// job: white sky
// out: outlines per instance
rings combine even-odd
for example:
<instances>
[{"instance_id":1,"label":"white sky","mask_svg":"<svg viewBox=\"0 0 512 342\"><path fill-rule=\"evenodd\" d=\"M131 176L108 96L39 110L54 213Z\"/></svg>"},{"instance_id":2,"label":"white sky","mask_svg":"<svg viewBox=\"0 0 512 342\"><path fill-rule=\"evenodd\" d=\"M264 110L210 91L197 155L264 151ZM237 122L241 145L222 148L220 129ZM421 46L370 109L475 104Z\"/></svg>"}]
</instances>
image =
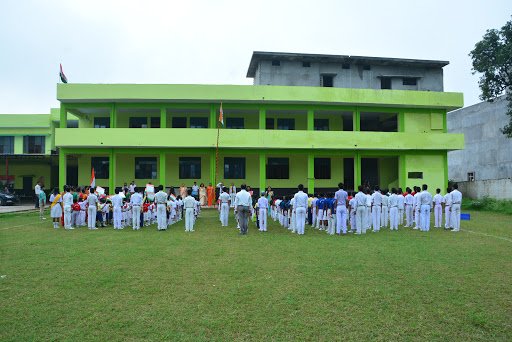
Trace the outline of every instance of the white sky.
<instances>
[{"instance_id":1,"label":"white sky","mask_svg":"<svg viewBox=\"0 0 512 342\"><path fill-rule=\"evenodd\" d=\"M56 92L59 63L62 63L69 82L78 83L171 83L252 84L252 80L245 77L253 50L266 51L316 53L447 60L451 63L445 69L445 91L464 92L465 106L479 102L478 76L471 75L471 61L468 54L489 28L501 28L512 16L512 0L436 0L422 1L406 0L316 1L242 0L181 1L85 0L0 0L0 113L48 113L50 107L57 107Z\"/></svg>"}]
</instances>

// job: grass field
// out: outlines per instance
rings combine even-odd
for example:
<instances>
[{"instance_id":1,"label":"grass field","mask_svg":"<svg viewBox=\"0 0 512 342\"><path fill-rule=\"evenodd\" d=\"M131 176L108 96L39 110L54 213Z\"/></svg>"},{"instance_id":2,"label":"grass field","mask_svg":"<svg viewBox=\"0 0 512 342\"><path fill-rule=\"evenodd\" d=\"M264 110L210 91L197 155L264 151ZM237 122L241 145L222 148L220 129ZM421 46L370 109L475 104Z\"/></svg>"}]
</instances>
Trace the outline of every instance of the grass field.
<instances>
[{"instance_id":1,"label":"grass field","mask_svg":"<svg viewBox=\"0 0 512 342\"><path fill-rule=\"evenodd\" d=\"M205 211L197 222L196 232L185 234L183 223L175 224L168 232L157 232L154 226L137 232L131 230L115 231L111 228L89 231L83 228L74 231L54 230L48 220L42 224L34 213L0 216L0 296L1 302L0 341L65 340L71 341L200 340L281 340L345 340L512 341L512 216L486 212L472 212L472 221L462 221L462 232L455 233L436 230L426 233L404 229L394 232L386 230L361 236L328 236L324 233L308 230L304 236L296 236L271 222L268 233L258 233L251 224L248 236L238 236L231 216L229 228L221 228L215 211Z\"/></svg>"}]
</instances>

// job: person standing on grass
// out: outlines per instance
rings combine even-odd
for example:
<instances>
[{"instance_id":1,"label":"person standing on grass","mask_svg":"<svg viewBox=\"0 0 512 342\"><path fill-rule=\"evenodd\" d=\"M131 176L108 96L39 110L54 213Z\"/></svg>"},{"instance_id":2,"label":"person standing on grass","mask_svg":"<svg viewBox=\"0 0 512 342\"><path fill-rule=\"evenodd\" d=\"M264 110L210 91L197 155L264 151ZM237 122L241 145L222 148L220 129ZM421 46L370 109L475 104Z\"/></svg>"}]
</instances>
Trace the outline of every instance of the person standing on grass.
<instances>
[{"instance_id":1,"label":"person standing on grass","mask_svg":"<svg viewBox=\"0 0 512 342\"><path fill-rule=\"evenodd\" d=\"M41 182L42 181L38 180L34 188L35 196L35 208L39 208L39 197L41 190Z\"/></svg>"},{"instance_id":2,"label":"person standing on grass","mask_svg":"<svg viewBox=\"0 0 512 342\"><path fill-rule=\"evenodd\" d=\"M382 198L381 217L381 222L380 227L384 227L385 229L388 225L389 219L389 205L388 207L389 202L389 198L387 194L388 193L388 189L383 189L381 193L382 195L381 200Z\"/></svg>"},{"instance_id":3,"label":"person standing on grass","mask_svg":"<svg viewBox=\"0 0 512 342\"><path fill-rule=\"evenodd\" d=\"M434 227L436 228L440 228L442 224L442 204L444 200L443 196L439 193L442 191L438 188L436 190L436 194L433 199L434 205L434 214L435 222Z\"/></svg>"},{"instance_id":4,"label":"person standing on grass","mask_svg":"<svg viewBox=\"0 0 512 342\"><path fill-rule=\"evenodd\" d=\"M428 187L426 183L422 185L422 190L420 194L420 229L425 232L429 231L430 227L430 216L431 210L433 206L433 199L431 194L427 191Z\"/></svg>"},{"instance_id":5,"label":"person standing on grass","mask_svg":"<svg viewBox=\"0 0 512 342\"><path fill-rule=\"evenodd\" d=\"M266 194L265 192L261 192L261 196L258 200L257 205L259 209L258 212L259 227L259 231L266 232L267 230L267 221L269 204L268 200L265 196Z\"/></svg>"},{"instance_id":6,"label":"person standing on grass","mask_svg":"<svg viewBox=\"0 0 512 342\"><path fill-rule=\"evenodd\" d=\"M62 197L57 188L54 188L53 192L50 197L50 212L53 223L53 228L58 229L59 227L59 222L62 215Z\"/></svg>"},{"instance_id":7,"label":"person standing on grass","mask_svg":"<svg viewBox=\"0 0 512 342\"><path fill-rule=\"evenodd\" d=\"M415 186L414 188L415 192L414 197L414 206L415 204L414 211L415 227L412 229L418 230L421 226L421 222L420 209L421 205L420 200L420 188Z\"/></svg>"},{"instance_id":8,"label":"person standing on grass","mask_svg":"<svg viewBox=\"0 0 512 342\"><path fill-rule=\"evenodd\" d=\"M72 207L73 201L73 197L71 193L70 192L70 187L67 185L65 185L64 188L63 202L64 220L64 225L65 229L70 230L74 229L71 225Z\"/></svg>"},{"instance_id":9,"label":"person standing on grass","mask_svg":"<svg viewBox=\"0 0 512 342\"><path fill-rule=\"evenodd\" d=\"M347 205L348 193L343 189L344 187L343 183L338 183L338 190L335 194L336 210L336 232L339 236L342 232L344 236L347 231Z\"/></svg>"},{"instance_id":10,"label":"person standing on grass","mask_svg":"<svg viewBox=\"0 0 512 342\"><path fill-rule=\"evenodd\" d=\"M86 201L87 201L88 207L87 211L88 215L88 229L92 230L96 230L96 217L97 212L98 198L95 194L95 189L94 187L90 187L89 192L89 194Z\"/></svg>"},{"instance_id":11,"label":"person standing on grass","mask_svg":"<svg viewBox=\"0 0 512 342\"><path fill-rule=\"evenodd\" d=\"M404 217L405 201L405 197L404 197L402 188L398 188L397 191L398 212L398 225L404 225Z\"/></svg>"},{"instance_id":12,"label":"person standing on grass","mask_svg":"<svg viewBox=\"0 0 512 342\"><path fill-rule=\"evenodd\" d=\"M294 196L294 206L296 215L295 222L297 233L299 235L304 235L305 229L306 217L306 213L308 205L308 195L303 192L304 188L303 184L298 184L298 192Z\"/></svg>"},{"instance_id":13,"label":"person standing on grass","mask_svg":"<svg viewBox=\"0 0 512 342\"><path fill-rule=\"evenodd\" d=\"M406 223L405 227L412 227L413 223L413 216L414 202L414 198L412 194L411 193L411 188L407 187L406 191L407 193L404 200L405 204Z\"/></svg>"},{"instance_id":14,"label":"person standing on grass","mask_svg":"<svg viewBox=\"0 0 512 342\"><path fill-rule=\"evenodd\" d=\"M451 194L452 188L448 186L446 195L444 196L445 214L445 229L447 230L451 228L451 209L452 199Z\"/></svg>"},{"instance_id":15,"label":"person standing on grass","mask_svg":"<svg viewBox=\"0 0 512 342\"><path fill-rule=\"evenodd\" d=\"M251 210L252 203L252 199L250 195L246 190L247 188L246 184L241 184L241 190L236 194L235 199L235 211L238 217L240 225L240 235L246 235L248 232L248 222Z\"/></svg>"},{"instance_id":16,"label":"person standing on grass","mask_svg":"<svg viewBox=\"0 0 512 342\"><path fill-rule=\"evenodd\" d=\"M155 195L155 199L157 214L157 228L159 231L162 230L166 230L167 228L167 213L166 209L167 199L167 195L163 190L163 186L159 184L158 189L159 190Z\"/></svg>"},{"instance_id":17,"label":"person standing on grass","mask_svg":"<svg viewBox=\"0 0 512 342\"><path fill-rule=\"evenodd\" d=\"M225 186L222 190L221 194L219 195L220 207L220 218L221 224L223 227L227 227L228 225L229 209L229 203L231 198L227 191L228 190Z\"/></svg>"},{"instance_id":18,"label":"person standing on grass","mask_svg":"<svg viewBox=\"0 0 512 342\"><path fill-rule=\"evenodd\" d=\"M380 191L380 190L379 186L375 186L374 192L372 195L372 220L373 232L377 232L380 231L381 223L382 198L383 197Z\"/></svg>"},{"instance_id":19,"label":"person standing on grass","mask_svg":"<svg viewBox=\"0 0 512 342\"><path fill-rule=\"evenodd\" d=\"M212 183L209 183L208 187L206 188L207 194L207 200L208 206L210 209L213 205L215 197L215 189L212 185Z\"/></svg>"},{"instance_id":20,"label":"person standing on grass","mask_svg":"<svg viewBox=\"0 0 512 342\"><path fill-rule=\"evenodd\" d=\"M114 190L115 194L111 199L113 210L113 227L115 230L122 229L122 212L123 200L121 196L119 194L120 192L118 187Z\"/></svg>"},{"instance_id":21,"label":"person standing on grass","mask_svg":"<svg viewBox=\"0 0 512 342\"><path fill-rule=\"evenodd\" d=\"M196 200L195 198L191 196L191 190L187 189L187 195L183 200L183 204L185 211L185 231L188 232L193 232L194 230L194 212L196 205Z\"/></svg>"},{"instance_id":22,"label":"person standing on grass","mask_svg":"<svg viewBox=\"0 0 512 342\"><path fill-rule=\"evenodd\" d=\"M454 184L452 192L450 193L452 202L451 209L451 217L450 221L451 227L454 229L451 231L458 232L460 229L460 211L462 199L462 194L458 189L458 184Z\"/></svg>"},{"instance_id":23,"label":"person standing on grass","mask_svg":"<svg viewBox=\"0 0 512 342\"><path fill-rule=\"evenodd\" d=\"M391 189L391 194L389 197L388 201L390 209L390 215L389 213L390 223L390 230L398 230L398 201L397 190L394 188Z\"/></svg>"},{"instance_id":24,"label":"person standing on grass","mask_svg":"<svg viewBox=\"0 0 512 342\"><path fill-rule=\"evenodd\" d=\"M365 234L366 232L365 218L366 204L366 196L363 191L363 186L359 184L358 188L358 192L355 196L356 223L356 232L355 234L359 235L363 233Z\"/></svg>"},{"instance_id":25,"label":"person standing on grass","mask_svg":"<svg viewBox=\"0 0 512 342\"><path fill-rule=\"evenodd\" d=\"M46 194L44 191L44 187L41 187L41 189L39 193L39 206L40 218L41 220L45 220L44 214L46 199Z\"/></svg>"},{"instance_id":26,"label":"person standing on grass","mask_svg":"<svg viewBox=\"0 0 512 342\"><path fill-rule=\"evenodd\" d=\"M132 226L133 230L139 230L140 228L140 219L142 200L142 196L139 191L138 187L135 187L134 192L130 198L130 203L132 207Z\"/></svg>"},{"instance_id":27,"label":"person standing on grass","mask_svg":"<svg viewBox=\"0 0 512 342\"><path fill-rule=\"evenodd\" d=\"M199 186L198 186L196 181L195 180L192 187L192 191L191 193L192 197L193 197L197 200L199 200ZM187 193L188 195L188 192Z\"/></svg>"},{"instance_id":28,"label":"person standing on grass","mask_svg":"<svg viewBox=\"0 0 512 342\"><path fill-rule=\"evenodd\" d=\"M229 193L231 200L230 198L231 207L233 207L234 209L235 203L235 199L237 191L237 189L234 183L232 183L229 189Z\"/></svg>"}]
</instances>

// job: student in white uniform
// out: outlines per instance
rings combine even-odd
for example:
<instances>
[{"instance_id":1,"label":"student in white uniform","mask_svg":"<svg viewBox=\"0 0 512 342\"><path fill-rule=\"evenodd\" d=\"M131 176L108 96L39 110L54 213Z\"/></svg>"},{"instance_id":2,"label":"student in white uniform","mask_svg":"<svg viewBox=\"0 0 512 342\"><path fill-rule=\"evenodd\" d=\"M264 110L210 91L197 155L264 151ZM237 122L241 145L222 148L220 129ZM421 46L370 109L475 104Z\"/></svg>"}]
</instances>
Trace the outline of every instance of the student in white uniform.
<instances>
[{"instance_id":1,"label":"student in white uniform","mask_svg":"<svg viewBox=\"0 0 512 342\"><path fill-rule=\"evenodd\" d=\"M355 196L355 192L353 192L351 193L352 197L349 201L350 215L350 225L351 229L350 232L355 232L356 230L356 206L355 202L356 202Z\"/></svg>"},{"instance_id":2,"label":"student in white uniform","mask_svg":"<svg viewBox=\"0 0 512 342\"><path fill-rule=\"evenodd\" d=\"M141 209L142 203L142 196L139 191L139 187L135 187L134 192L130 197L130 201L132 208L132 229L135 230L139 230L141 225L140 218Z\"/></svg>"},{"instance_id":3,"label":"student in white uniform","mask_svg":"<svg viewBox=\"0 0 512 342\"><path fill-rule=\"evenodd\" d=\"M434 227L439 229L442 225L442 203L444 202L444 198L440 193L441 191L438 187L436 190L436 196L435 194L433 198L434 206L434 216L435 220Z\"/></svg>"},{"instance_id":4,"label":"student in white uniform","mask_svg":"<svg viewBox=\"0 0 512 342\"><path fill-rule=\"evenodd\" d=\"M113 214L113 228L117 230L123 229L122 222L122 217L123 213L122 212L123 200L120 194L119 195L120 191L117 187L114 192L115 192L115 195L111 198Z\"/></svg>"},{"instance_id":5,"label":"student in white uniform","mask_svg":"<svg viewBox=\"0 0 512 342\"><path fill-rule=\"evenodd\" d=\"M373 232L376 232L380 231L381 221L382 199L382 195L378 186L376 186L374 192L371 197L372 201L372 218Z\"/></svg>"},{"instance_id":6,"label":"student in white uniform","mask_svg":"<svg viewBox=\"0 0 512 342\"><path fill-rule=\"evenodd\" d=\"M415 186L415 192L416 192L414 196L414 212L415 226L416 227L412 228L416 230L419 229L421 225L420 206L421 208L420 197L420 188Z\"/></svg>"},{"instance_id":7,"label":"student in white uniform","mask_svg":"<svg viewBox=\"0 0 512 342\"><path fill-rule=\"evenodd\" d=\"M398 188L397 192L398 212L398 223L399 225L403 225L404 217L405 202L405 198L403 195L403 193L402 188Z\"/></svg>"},{"instance_id":8,"label":"student in white uniform","mask_svg":"<svg viewBox=\"0 0 512 342\"><path fill-rule=\"evenodd\" d=\"M391 195L390 195L388 200L390 213L389 212L390 224L390 229L391 231L396 230L398 230L398 202L397 191L394 187L391 190Z\"/></svg>"},{"instance_id":9,"label":"student in white uniform","mask_svg":"<svg viewBox=\"0 0 512 342\"><path fill-rule=\"evenodd\" d=\"M53 228L57 229L59 228L59 224L62 214L62 197L59 193L57 188L56 187L50 197L50 210L51 216L53 223Z\"/></svg>"},{"instance_id":10,"label":"student in white uniform","mask_svg":"<svg viewBox=\"0 0 512 342\"><path fill-rule=\"evenodd\" d=\"M65 185L64 188L63 202L64 218L64 225L65 229L70 230L74 229L71 225L72 207L73 201L73 197L71 193L70 194L70 190L69 186Z\"/></svg>"},{"instance_id":11,"label":"student in white uniform","mask_svg":"<svg viewBox=\"0 0 512 342\"><path fill-rule=\"evenodd\" d=\"M339 236L342 232L344 236L347 231L347 205L348 193L344 189L344 184L339 182L338 187L338 191L336 191L334 198L336 202L335 204L336 208L336 232Z\"/></svg>"},{"instance_id":12,"label":"student in white uniform","mask_svg":"<svg viewBox=\"0 0 512 342\"><path fill-rule=\"evenodd\" d=\"M195 198L191 196L191 190L187 188L187 196L183 201L184 208L185 212L185 231L188 232L193 232L194 230L194 222L195 218L194 215L194 211L196 206L196 202Z\"/></svg>"},{"instance_id":13,"label":"student in white uniform","mask_svg":"<svg viewBox=\"0 0 512 342\"><path fill-rule=\"evenodd\" d=\"M315 227L317 218L317 205L318 197L319 196L315 195L311 203L312 217L311 227Z\"/></svg>"},{"instance_id":14,"label":"student in white uniform","mask_svg":"<svg viewBox=\"0 0 512 342\"><path fill-rule=\"evenodd\" d=\"M388 227L389 219L389 197L387 196L388 190L386 189L382 191L382 200L381 219L381 227L385 227L384 228Z\"/></svg>"},{"instance_id":15,"label":"student in white uniform","mask_svg":"<svg viewBox=\"0 0 512 342\"><path fill-rule=\"evenodd\" d=\"M231 197L227 192L228 189L225 186L222 190L221 194L219 195L220 207L220 218L221 224L223 227L227 227L228 225L229 209L230 205Z\"/></svg>"},{"instance_id":16,"label":"student in white uniform","mask_svg":"<svg viewBox=\"0 0 512 342\"><path fill-rule=\"evenodd\" d=\"M92 230L96 230L96 218L98 199L96 195L94 194L95 188L91 187L89 191L90 191L90 193L87 198L88 210L88 229Z\"/></svg>"},{"instance_id":17,"label":"student in white uniform","mask_svg":"<svg viewBox=\"0 0 512 342\"><path fill-rule=\"evenodd\" d=\"M413 216L414 202L414 198L411 193L412 191L408 186L406 190L407 194L404 201L405 205L406 223L405 227L412 227L413 223Z\"/></svg>"},{"instance_id":18,"label":"student in white uniform","mask_svg":"<svg viewBox=\"0 0 512 342\"><path fill-rule=\"evenodd\" d=\"M167 195L163 190L163 186L159 184L158 189L159 190L155 195L155 200L157 212L157 228L159 231L162 230L166 230L167 228L167 213L166 209L167 201Z\"/></svg>"},{"instance_id":19,"label":"student in white uniform","mask_svg":"<svg viewBox=\"0 0 512 342\"><path fill-rule=\"evenodd\" d=\"M462 194L458 189L458 185L454 183L452 192L450 193L451 195L452 204L451 209L451 217L450 222L453 229L452 231L457 232L460 230L460 210L462 199Z\"/></svg>"},{"instance_id":20,"label":"student in white uniform","mask_svg":"<svg viewBox=\"0 0 512 342\"><path fill-rule=\"evenodd\" d=\"M235 205L235 199L237 191L237 189L233 182L229 188L230 204L233 209Z\"/></svg>"},{"instance_id":21,"label":"student in white uniform","mask_svg":"<svg viewBox=\"0 0 512 342\"><path fill-rule=\"evenodd\" d=\"M290 224L288 228L290 230L294 233L296 232L295 217L295 208L294 204L295 204L294 198L293 197L290 201L290 207L289 211L290 215Z\"/></svg>"},{"instance_id":22,"label":"student in white uniform","mask_svg":"<svg viewBox=\"0 0 512 342\"><path fill-rule=\"evenodd\" d=\"M451 209L452 199L451 194L452 188L448 186L447 191L447 192L444 197L444 201L445 219L445 229L450 229L451 227Z\"/></svg>"},{"instance_id":23,"label":"student in white uniform","mask_svg":"<svg viewBox=\"0 0 512 342\"><path fill-rule=\"evenodd\" d=\"M357 229L355 234L365 234L366 232L366 228L364 220L365 220L366 203L367 199L366 196L363 192L363 186L359 184L358 190L359 190L355 197L356 219L356 225Z\"/></svg>"},{"instance_id":24,"label":"student in white uniform","mask_svg":"<svg viewBox=\"0 0 512 342\"><path fill-rule=\"evenodd\" d=\"M371 225L371 212L372 198L370 193L370 189L366 189L365 193L366 195L366 202L365 221L365 227L366 229L370 229Z\"/></svg>"},{"instance_id":25,"label":"student in white uniform","mask_svg":"<svg viewBox=\"0 0 512 342\"><path fill-rule=\"evenodd\" d=\"M258 212L259 227L259 231L266 232L267 230L267 223L268 211L269 205L268 200L265 196L265 192L261 192L261 196L258 200L257 205L259 209Z\"/></svg>"},{"instance_id":26,"label":"student in white uniform","mask_svg":"<svg viewBox=\"0 0 512 342\"><path fill-rule=\"evenodd\" d=\"M306 215L308 203L308 195L303 192L304 188L303 184L298 184L298 192L294 196L294 203L296 215L296 221L297 231L298 235L304 235L305 229Z\"/></svg>"},{"instance_id":27,"label":"student in white uniform","mask_svg":"<svg viewBox=\"0 0 512 342\"><path fill-rule=\"evenodd\" d=\"M430 213L433 206L433 199L431 194L427 191L428 187L425 183L422 186L422 191L419 196L420 200L420 229L425 232L429 231L430 227Z\"/></svg>"}]
</instances>

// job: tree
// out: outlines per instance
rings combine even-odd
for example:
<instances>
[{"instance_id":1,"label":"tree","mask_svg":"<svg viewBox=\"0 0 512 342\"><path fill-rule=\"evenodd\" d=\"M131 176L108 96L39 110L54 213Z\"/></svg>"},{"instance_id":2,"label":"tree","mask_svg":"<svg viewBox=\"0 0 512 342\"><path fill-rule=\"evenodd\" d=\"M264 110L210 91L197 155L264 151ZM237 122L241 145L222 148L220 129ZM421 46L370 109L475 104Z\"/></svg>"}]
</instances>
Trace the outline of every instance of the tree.
<instances>
[{"instance_id":1,"label":"tree","mask_svg":"<svg viewBox=\"0 0 512 342\"><path fill-rule=\"evenodd\" d=\"M477 43L469 55L472 59L472 70L473 74L480 73L482 74L479 80L479 86L482 92L480 96L481 100L492 102L504 93L506 93L506 99L508 103L506 113L509 117L509 123L499 130L509 138L512 138L512 20L510 20L499 30L495 29L487 30L482 40Z\"/></svg>"}]
</instances>

